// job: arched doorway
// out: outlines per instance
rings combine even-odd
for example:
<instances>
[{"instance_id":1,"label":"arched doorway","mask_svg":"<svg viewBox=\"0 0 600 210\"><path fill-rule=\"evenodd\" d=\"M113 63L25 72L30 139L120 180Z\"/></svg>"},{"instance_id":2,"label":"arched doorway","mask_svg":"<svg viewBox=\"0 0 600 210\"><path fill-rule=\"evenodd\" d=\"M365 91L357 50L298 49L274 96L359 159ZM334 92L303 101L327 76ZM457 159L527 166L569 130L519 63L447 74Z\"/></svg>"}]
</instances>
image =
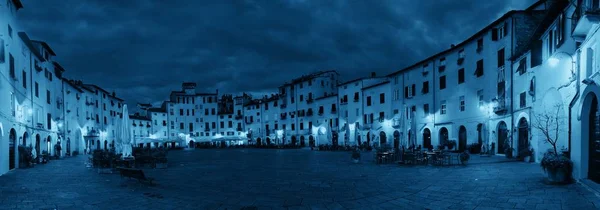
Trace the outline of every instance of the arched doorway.
<instances>
[{"instance_id":1,"label":"arched doorway","mask_svg":"<svg viewBox=\"0 0 600 210\"><path fill-rule=\"evenodd\" d=\"M296 136L292 136L291 139L291 144L295 146L296 146L297 141Z\"/></svg>"},{"instance_id":2,"label":"arched doorway","mask_svg":"<svg viewBox=\"0 0 600 210\"><path fill-rule=\"evenodd\" d=\"M104 142L104 148L105 150L108 149L108 142L106 139Z\"/></svg>"},{"instance_id":3,"label":"arched doorway","mask_svg":"<svg viewBox=\"0 0 600 210\"><path fill-rule=\"evenodd\" d=\"M332 145L334 146L338 146L339 139L338 137L338 133L334 131L332 133Z\"/></svg>"},{"instance_id":4,"label":"arched doorway","mask_svg":"<svg viewBox=\"0 0 600 210\"><path fill-rule=\"evenodd\" d=\"M52 140L51 136L48 136L46 142L46 150L48 154L49 155L50 155L52 150L51 149L51 141L52 143L51 139ZM99 146L99 141L98 144Z\"/></svg>"},{"instance_id":5,"label":"arched doorway","mask_svg":"<svg viewBox=\"0 0 600 210\"><path fill-rule=\"evenodd\" d=\"M361 146L362 142L361 141L361 136L359 135L357 135L357 142L358 146ZM359 131L354 131L357 132Z\"/></svg>"},{"instance_id":6,"label":"arched doorway","mask_svg":"<svg viewBox=\"0 0 600 210\"><path fill-rule=\"evenodd\" d=\"M443 127L442 127L439 132L439 144L443 146L448 145L448 139L449 137L447 128Z\"/></svg>"},{"instance_id":7,"label":"arched doorway","mask_svg":"<svg viewBox=\"0 0 600 210\"><path fill-rule=\"evenodd\" d=\"M371 140L371 136L370 132L367 132L366 139L367 139L366 143L368 147L369 146L372 144L370 144Z\"/></svg>"},{"instance_id":8,"label":"arched doorway","mask_svg":"<svg viewBox=\"0 0 600 210\"><path fill-rule=\"evenodd\" d=\"M483 129L483 124L478 124L477 127L477 140L480 148L483 144L483 140L484 136Z\"/></svg>"},{"instance_id":9,"label":"arched doorway","mask_svg":"<svg viewBox=\"0 0 600 210\"><path fill-rule=\"evenodd\" d=\"M114 150L115 146L115 140L112 140L111 145L110 143L111 148L113 148ZM164 144L166 148L166 143L164 143Z\"/></svg>"},{"instance_id":10,"label":"arched doorway","mask_svg":"<svg viewBox=\"0 0 600 210\"><path fill-rule=\"evenodd\" d=\"M309 145L310 147L314 147L315 145L315 140L313 135L310 135L309 138ZM303 138L303 136L300 137Z\"/></svg>"},{"instance_id":11,"label":"arched doorway","mask_svg":"<svg viewBox=\"0 0 600 210\"><path fill-rule=\"evenodd\" d=\"M66 153L67 155L71 155L71 142L70 138L67 138L66 147Z\"/></svg>"},{"instance_id":12,"label":"arched doorway","mask_svg":"<svg viewBox=\"0 0 600 210\"><path fill-rule=\"evenodd\" d=\"M509 147L510 147L508 137L508 131L509 133L506 123L503 121L502 121L498 124L497 133L497 153L500 154L505 154L505 149Z\"/></svg>"},{"instance_id":13,"label":"arched doorway","mask_svg":"<svg viewBox=\"0 0 600 210\"><path fill-rule=\"evenodd\" d=\"M383 145L387 144L387 140L386 133L383 131L381 131L379 135L380 141L380 145Z\"/></svg>"},{"instance_id":14,"label":"arched doorway","mask_svg":"<svg viewBox=\"0 0 600 210\"><path fill-rule=\"evenodd\" d=\"M8 146L9 152L9 170L11 170L15 168L17 159L16 158L16 141L17 135L15 130L13 129L11 129L9 135L9 148Z\"/></svg>"},{"instance_id":15,"label":"arched doorway","mask_svg":"<svg viewBox=\"0 0 600 210\"><path fill-rule=\"evenodd\" d=\"M262 146L262 142L260 141L262 141L260 137L256 139L256 145L258 146Z\"/></svg>"},{"instance_id":16,"label":"arched doorway","mask_svg":"<svg viewBox=\"0 0 600 210\"><path fill-rule=\"evenodd\" d=\"M305 142L305 137L304 136L300 136L300 145L301 147L305 147L306 143ZM295 139L295 136L294 137Z\"/></svg>"},{"instance_id":17,"label":"arched doorway","mask_svg":"<svg viewBox=\"0 0 600 210\"><path fill-rule=\"evenodd\" d=\"M189 144L189 148L194 148L195 146L194 145L194 141L192 140L190 140L188 144Z\"/></svg>"},{"instance_id":18,"label":"arched doorway","mask_svg":"<svg viewBox=\"0 0 600 210\"><path fill-rule=\"evenodd\" d=\"M96 141L97 145L96 143L97 149L98 150L102 149L101 148L101 145L100 140L98 140Z\"/></svg>"},{"instance_id":19,"label":"arched doorway","mask_svg":"<svg viewBox=\"0 0 600 210\"><path fill-rule=\"evenodd\" d=\"M589 109L588 118L588 125L589 150L588 173L588 178L600 184L600 119L600 115L598 107L598 101L597 97L593 94L589 94L584 101L589 101L591 96L591 105L589 105ZM584 111L587 107L586 106L590 102L584 102Z\"/></svg>"},{"instance_id":20,"label":"arched doorway","mask_svg":"<svg viewBox=\"0 0 600 210\"><path fill-rule=\"evenodd\" d=\"M37 134L36 137L35 150L36 148L36 157L39 157L41 153L41 147L40 149L41 145L41 139L39 134Z\"/></svg>"},{"instance_id":21,"label":"arched doorway","mask_svg":"<svg viewBox=\"0 0 600 210\"><path fill-rule=\"evenodd\" d=\"M433 149L431 142L431 132L429 128L425 128L423 132L423 147L429 149Z\"/></svg>"},{"instance_id":22,"label":"arched doorway","mask_svg":"<svg viewBox=\"0 0 600 210\"><path fill-rule=\"evenodd\" d=\"M518 146L519 152L528 150L530 145L529 144L529 128L527 120L524 117L520 119L518 125L518 138L519 144Z\"/></svg>"},{"instance_id":23,"label":"arched doorway","mask_svg":"<svg viewBox=\"0 0 600 210\"><path fill-rule=\"evenodd\" d=\"M28 134L26 131L23 135L22 145L25 146L27 146Z\"/></svg>"},{"instance_id":24,"label":"arched doorway","mask_svg":"<svg viewBox=\"0 0 600 210\"><path fill-rule=\"evenodd\" d=\"M459 139L458 146L459 152L462 152L466 150L467 146L467 131L465 126L460 126L459 131Z\"/></svg>"},{"instance_id":25,"label":"arched doorway","mask_svg":"<svg viewBox=\"0 0 600 210\"><path fill-rule=\"evenodd\" d=\"M266 141L267 145L271 145L271 140L268 136L266 139Z\"/></svg>"},{"instance_id":26,"label":"arched doorway","mask_svg":"<svg viewBox=\"0 0 600 210\"><path fill-rule=\"evenodd\" d=\"M400 136L400 132L396 130L395 132L394 130L393 137L394 147L395 149L399 149L400 143L400 139L399 141Z\"/></svg>"}]
</instances>

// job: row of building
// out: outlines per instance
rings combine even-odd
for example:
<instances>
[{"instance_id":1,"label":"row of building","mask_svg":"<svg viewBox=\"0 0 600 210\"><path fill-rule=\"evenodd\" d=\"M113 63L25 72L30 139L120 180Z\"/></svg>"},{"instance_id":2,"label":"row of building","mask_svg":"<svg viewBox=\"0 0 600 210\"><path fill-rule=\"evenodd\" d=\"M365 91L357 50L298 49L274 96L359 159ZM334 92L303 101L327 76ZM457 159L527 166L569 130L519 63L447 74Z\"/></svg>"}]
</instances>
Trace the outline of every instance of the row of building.
<instances>
[{"instance_id":1,"label":"row of building","mask_svg":"<svg viewBox=\"0 0 600 210\"><path fill-rule=\"evenodd\" d=\"M534 159L539 161L548 148L547 139L557 140L557 146L565 151L575 163L574 177L600 180L600 125L597 96L600 92L598 81L599 56L596 55L600 12L599 0L541 0L526 9L510 11L462 42L407 67L386 75L371 74L351 81L340 81L338 71L321 71L294 79L280 86L277 94L256 98L244 93L238 96L197 92L195 83L183 83L182 90L171 92L169 99L159 107L143 104L138 105L147 112L130 116L136 146L193 146L199 143L255 144L334 145L388 145L396 148L417 145L428 148L456 143L458 150L465 150L471 145L482 146L500 155L514 154L529 148L534 149ZM4 98L0 111L1 151L9 151L9 155L0 156L0 174L15 167L13 156L17 145L33 145L41 150L53 151L52 145L59 140L67 152L88 147L109 148L115 138L115 121L122 117L122 100L99 87L63 78L64 69L52 59L55 54L46 43L29 39L25 32L19 32L14 15L22 6L21 1L13 0L3 7L7 30L0 30L0 63L1 73L0 96Z\"/></svg>"}]
</instances>

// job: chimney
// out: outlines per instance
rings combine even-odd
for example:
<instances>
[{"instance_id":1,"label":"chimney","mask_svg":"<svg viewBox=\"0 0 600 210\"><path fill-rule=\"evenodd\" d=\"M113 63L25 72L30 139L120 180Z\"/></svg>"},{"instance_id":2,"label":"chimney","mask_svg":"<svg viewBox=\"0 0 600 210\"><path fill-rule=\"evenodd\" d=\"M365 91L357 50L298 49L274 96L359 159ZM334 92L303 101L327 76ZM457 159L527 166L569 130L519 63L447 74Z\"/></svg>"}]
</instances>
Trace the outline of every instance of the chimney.
<instances>
[{"instance_id":1,"label":"chimney","mask_svg":"<svg viewBox=\"0 0 600 210\"><path fill-rule=\"evenodd\" d=\"M374 78L376 77L376 72L371 72L371 77Z\"/></svg>"}]
</instances>

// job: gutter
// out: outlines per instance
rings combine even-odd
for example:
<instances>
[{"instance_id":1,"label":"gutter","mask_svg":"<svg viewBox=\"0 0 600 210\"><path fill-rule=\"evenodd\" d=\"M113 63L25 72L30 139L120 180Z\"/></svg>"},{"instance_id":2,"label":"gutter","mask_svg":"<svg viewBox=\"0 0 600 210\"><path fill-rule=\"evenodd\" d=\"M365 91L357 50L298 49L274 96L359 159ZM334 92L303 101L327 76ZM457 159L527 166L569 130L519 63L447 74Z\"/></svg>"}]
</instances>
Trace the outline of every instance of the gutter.
<instances>
[{"instance_id":1,"label":"gutter","mask_svg":"<svg viewBox=\"0 0 600 210\"><path fill-rule=\"evenodd\" d=\"M575 83L576 89L576 93L569 105L568 122L568 147L569 159L571 159L571 152L572 132L572 111L575 104L578 100L580 96L580 67L581 66L577 65L576 74L576 85ZM577 53L577 57L579 57L580 53L580 49L575 52ZM574 62L573 60L572 64L573 66ZM575 68L574 66L573 67L572 69L576 69Z\"/></svg>"},{"instance_id":2,"label":"gutter","mask_svg":"<svg viewBox=\"0 0 600 210\"><path fill-rule=\"evenodd\" d=\"M510 78L510 96L511 100L510 101L511 123L511 127L510 132L512 132L510 136L511 145L510 146L510 151L513 152L514 150L514 130L515 126L514 115L514 75L514 66L512 60L510 63L510 72L509 70ZM514 40L516 35L515 32L516 26L515 21L516 23L516 18L512 17L512 27L511 34L512 32L511 41L511 57L515 56L514 55L514 51L516 50L514 46ZM518 150L518 146L517 144L517 148Z\"/></svg>"}]
</instances>

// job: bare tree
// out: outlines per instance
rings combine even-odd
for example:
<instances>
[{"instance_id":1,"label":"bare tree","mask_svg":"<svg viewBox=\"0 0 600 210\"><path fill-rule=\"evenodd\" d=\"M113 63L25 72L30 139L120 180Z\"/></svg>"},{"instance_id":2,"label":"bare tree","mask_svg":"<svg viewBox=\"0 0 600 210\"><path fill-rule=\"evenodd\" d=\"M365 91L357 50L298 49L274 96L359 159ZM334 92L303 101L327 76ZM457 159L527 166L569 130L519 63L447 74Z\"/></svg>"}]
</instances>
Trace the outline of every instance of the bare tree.
<instances>
[{"instance_id":1,"label":"bare tree","mask_svg":"<svg viewBox=\"0 0 600 210\"><path fill-rule=\"evenodd\" d=\"M563 110L563 105L557 102L552 109L547 109L543 111L543 112L539 114L535 114L535 121L532 126L537 129L541 131L545 138L545 142L551 145L553 149L555 154L558 155L557 149L557 145L559 138L560 130L560 126L565 124L564 117L560 114Z\"/></svg>"}]
</instances>

